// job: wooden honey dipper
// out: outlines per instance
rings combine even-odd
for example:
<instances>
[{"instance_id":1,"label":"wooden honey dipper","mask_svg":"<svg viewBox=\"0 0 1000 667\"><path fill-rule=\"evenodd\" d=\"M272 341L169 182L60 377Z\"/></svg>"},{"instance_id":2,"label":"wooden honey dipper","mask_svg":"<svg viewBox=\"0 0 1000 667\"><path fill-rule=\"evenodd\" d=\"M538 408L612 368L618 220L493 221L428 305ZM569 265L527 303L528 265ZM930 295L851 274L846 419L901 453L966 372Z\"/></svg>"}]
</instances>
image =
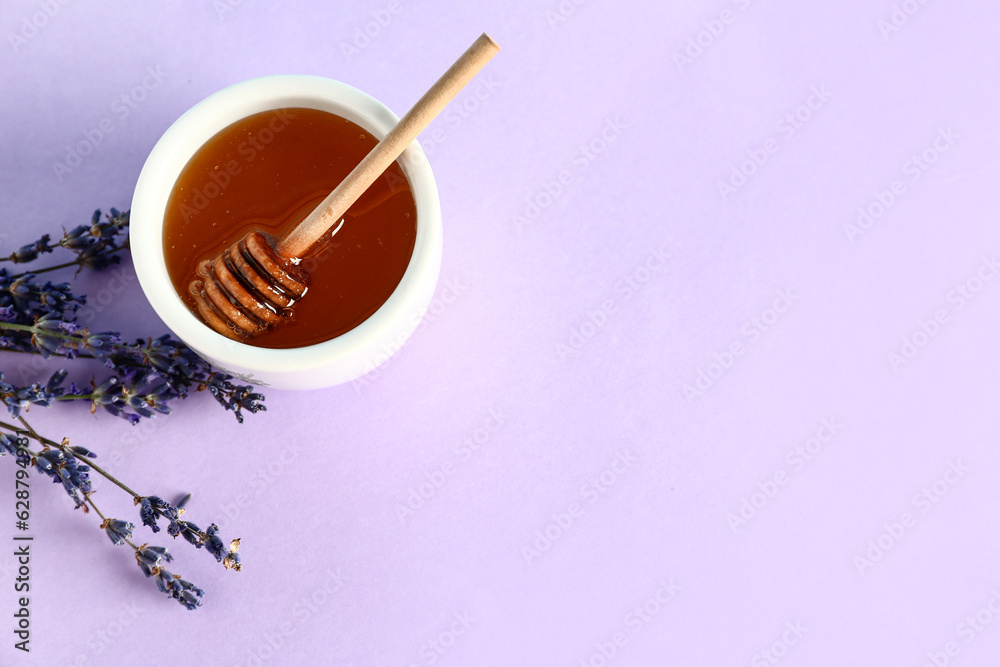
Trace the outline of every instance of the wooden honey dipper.
<instances>
[{"instance_id":1,"label":"wooden honey dipper","mask_svg":"<svg viewBox=\"0 0 1000 667\"><path fill-rule=\"evenodd\" d=\"M347 211L415 139L418 135L471 80L499 50L499 46L484 32L472 45L420 99L334 190L300 223L274 246L264 234L255 230L211 260L201 262L200 275L189 284L198 312L205 322L216 331L237 341L245 341L284 321L290 308L307 293L310 278L298 264L327 232L342 220Z\"/></svg>"}]
</instances>

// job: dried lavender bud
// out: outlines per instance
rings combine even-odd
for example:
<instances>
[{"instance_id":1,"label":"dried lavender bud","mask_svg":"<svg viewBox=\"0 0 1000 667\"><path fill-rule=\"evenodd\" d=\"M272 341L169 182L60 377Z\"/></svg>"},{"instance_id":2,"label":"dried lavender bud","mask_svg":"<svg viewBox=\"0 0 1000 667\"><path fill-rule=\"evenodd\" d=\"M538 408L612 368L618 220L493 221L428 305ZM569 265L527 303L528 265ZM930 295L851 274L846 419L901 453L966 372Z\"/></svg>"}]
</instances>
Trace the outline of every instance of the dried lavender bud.
<instances>
[{"instance_id":1,"label":"dried lavender bud","mask_svg":"<svg viewBox=\"0 0 1000 667\"><path fill-rule=\"evenodd\" d=\"M50 236L46 233L39 240L21 247L21 248L11 254L7 259L15 263L25 263L35 260L40 254L52 252L52 248L49 244Z\"/></svg>"},{"instance_id":2,"label":"dried lavender bud","mask_svg":"<svg viewBox=\"0 0 1000 667\"><path fill-rule=\"evenodd\" d=\"M209 378L208 387L213 396L225 409L233 411L239 423L243 423L244 419L242 413L242 409L252 413L266 410L266 406L260 403L264 398L262 394L252 392L253 387L246 385L236 385L231 382L233 376L223 373L215 373Z\"/></svg>"},{"instance_id":3,"label":"dried lavender bud","mask_svg":"<svg viewBox=\"0 0 1000 667\"><path fill-rule=\"evenodd\" d=\"M4 433L0 435L0 455L5 455L9 454L20 458L28 455L23 451L28 445L28 438L14 436L14 435Z\"/></svg>"},{"instance_id":4,"label":"dried lavender bud","mask_svg":"<svg viewBox=\"0 0 1000 667\"><path fill-rule=\"evenodd\" d=\"M205 548L216 557L217 562L222 562L226 569L234 569L239 572L242 566L240 557L237 552L240 545L240 540L236 539L231 542L227 551L222 541L218 536L218 526L212 523L204 535Z\"/></svg>"},{"instance_id":5,"label":"dried lavender bud","mask_svg":"<svg viewBox=\"0 0 1000 667\"><path fill-rule=\"evenodd\" d=\"M67 376L67 371L60 369L53 373L53 374L45 384L45 391L54 397L62 395L64 391L61 387Z\"/></svg>"},{"instance_id":6,"label":"dried lavender bud","mask_svg":"<svg viewBox=\"0 0 1000 667\"><path fill-rule=\"evenodd\" d=\"M81 457L92 458L96 458L97 455L91 451L83 447L77 446L71 446L70 449L75 456Z\"/></svg>"},{"instance_id":7,"label":"dried lavender bud","mask_svg":"<svg viewBox=\"0 0 1000 667\"><path fill-rule=\"evenodd\" d=\"M92 402L91 413L96 412L98 407L102 407L107 411L114 415L120 415L127 406L127 402L120 381L117 377L113 376L103 381L100 385L94 386L90 396Z\"/></svg>"},{"instance_id":8,"label":"dried lavender bud","mask_svg":"<svg viewBox=\"0 0 1000 667\"><path fill-rule=\"evenodd\" d=\"M202 548L203 537L200 528L196 525L190 522L182 520L178 520L170 523L168 527L168 534L175 538L179 535L197 548Z\"/></svg>"},{"instance_id":9,"label":"dried lavender bud","mask_svg":"<svg viewBox=\"0 0 1000 667\"><path fill-rule=\"evenodd\" d=\"M225 548L223 542L218 536L218 526L213 522L205 533L205 546L208 552L215 556L217 562L221 562L225 557Z\"/></svg>"},{"instance_id":10,"label":"dried lavender bud","mask_svg":"<svg viewBox=\"0 0 1000 667\"><path fill-rule=\"evenodd\" d=\"M147 577L155 577L159 589L189 609L200 607L203 591L163 567L173 559L164 547L132 546L134 523L116 519L106 519L92 500L91 472L99 473L133 496L143 524L158 532L157 520L162 517L168 522L168 532L208 551L227 568L240 570L239 540L233 540L226 552L214 523L203 533L195 523L179 520L181 512L158 496L139 496L98 466L85 463L97 455L86 448L41 438L20 416L30 405L49 406L56 401L88 400L94 412L98 407L134 422L170 411L170 401L188 396L194 390L209 388L214 398L242 422L244 411L254 413L264 409L262 396L252 386L236 384L230 375L220 372L185 345L167 335L124 343L117 331L92 332L77 322L77 313L87 300L73 293L70 284L38 281L36 274L73 266L98 270L120 260L116 253L127 248L128 214L113 210L105 220L97 210L88 225L78 225L52 244L48 234L0 260L26 264L61 247L77 255L73 261L14 275L0 268L0 349L37 354L43 357L92 358L103 362L110 372L106 377L92 379L87 389L72 381L66 389L67 370L59 369L42 382L21 386L5 382L0 373L0 400L14 418L24 422L24 428L1 423L0 454L11 454L61 486L85 513L90 506L105 520L99 525L114 545L128 544L134 548L137 563ZM29 449L29 437L44 446L40 452Z\"/></svg>"},{"instance_id":11,"label":"dried lavender bud","mask_svg":"<svg viewBox=\"0 0 1000 667\"><path fill-rule=\"evenodd\" d=\"M42 356L91 357L102 361L112 372L112 376L92 382L93 392L81 392L72 388L55 396L61 400L90 400L93 409L100 407L113 414L135 422L159 413L169 413L171 400L187 397L193 388L207 388L219 404L242 422L246 412L255 413L264 410L264 397L251 386L234 383L233 377L214 368L184 344L166 335L124 344L119 333L110 331L94 333L76 323L75 311L86 302L84 298L73 295L68 285L36 284L31 273L13 279L0 270L0 348L36 353ZM65 376L53 378L53 387L60 385ZM75 230L68 235L74 239Z\"/></svg>"},{"instance_id":12,"label":"dried lavender bud","mask_svg":"<svg viewBox=\"0 0 1000 667\"><path fill-rule=\"evenodd\" d=\"M119 546L125 544L126 540L131 539L135 526L133 523L123 521L116 519L106 519L101 525L114 545Z\"/></svg>"},{"instance_id":13,"label":"dried lavender bud","mask_svg":"<svg viewBox=\"0 0 1000 667\"><path fill-rule=\"evenodd\" d=\"M91 245L92 241L87 234L88 227L81 225L64 234L58 245L71 250L82 250L87 248Z\"/></svg>"},{"instance_id":14,"label":"dried lavender bud","mask_svg":"<svg viewBox=\"0 0 1000 667\"><path fill-rule=\"evenodd\" d=\"M139 499L138 503L140 506L140 515L143 525L150 527L154 533L159 532L160 529L156 522L158 517L162 517L166 519L171 523L176 521L178 517L178 510L161 498L156 496L147 496Z\"/></svg>"},{"instance_id":15,"label":"dried lavender bud","mask_svg":"<svg viewBox=\"0 0 1000 667\"><path fill-rule=\"evenodd\" d=\"M193 610L200 606L204 591L177 575L171 573L161 566L153 570L153 575L157 577L156 582L159 590L178 602L189 610Z\"/></svg>"},{"instance_id":16,"label":"dried lavender bud","mask_svg":"<svg viewBox=\"0 0 1000 667\"><path fill-rule=\"evenodd\" d=\"M232 547L225 558L224 557L223 564L226 569L232 569L236 571L241 571L242 567L241 559L239 555ZM238 548L239 540L234 540L234 542Z\"/></svg>"},{"instance_id":17,"label":"dried lavender bud","mask_svg":"<svg viewBox=\"0 0 1000 667\"><path fill-rule=\"evenodd\" d=\"M50 392L47 387L37 383L27 386L14 386L3 381L3 374L0 372L0 400L7 406L8 410L13 417L17 418L22 410L33 404L47 407L60 394L55 390Z\"/></svg>"},{"instance_id":18,"label":"dried lavender bud","mask_svg":"<svg viewBox=\"0 0 1000 667\"><path fill-rule=\"evenodd\" d=\"M238 554L239 540L232 540L227 553L218 534L218 526L214 523L203 533L195 523L178 519L183 512L157 496L139 496L96 464L92 467L83 462L96 457L95 453L84 447L70 445L68 438L59 443L41 436L22 418L23 428L0 422L0 428L8 432L0 432L0 457L11 453L23 462L23 468L32 465L39 472L62 486L84 512L90 507L103 519L99 526L115 546L127 544L133 548L137 563L146 577L154 577L160 590L189 610L199 607L205 591L165 569L165 564L173 560L166 548L144 545L137 547L131 542L136 524L113 518L106 518L94 502L90 476L92 471L100 474L131 495L140 507L140 517L154 532L158 532L157 519L161 517L168 521L168 532L175 537L180 535L196 547L207 546L207 550L228 569L241 570L241 561ZM58 388L66 374L57 371L50 384L54 390ZM43 445L42 451L32 451L29 447L30 439ZM45 389L36 385L37 390Z\"/></svg>"},{"instance_id":19,"label":"dried lavender bud","mask_svg":"<svg viewBox=\"0 0 1000 667\"><path fill-rule=\"evenodd\" d=\"M15 263L27 263L36 260L41 254L50 253L56 248L63 248L71 251L77 255L75 260L37 271L52 270L76 265L82 268L100 269L120 261L118 254L128 247L129 212L122 213L113 208L102 220L100 209L94 212L88 225L79 225L64 233L55 244L50 244L51 235L45 234L40 239L22 247L0 261L9 261Z\"/></svg>"},{"instance_id":20,"label":"dried lavender bud","mask_svg":"<svg viewBox=\"0 0 1000 667\"><path fill-rule=\"evenodd\" d=\"M75 457L67 458L60 449L46 449L35 456L35 466L38 471L49 476L54 482L61 483L69 496L75 501L77 507L83 506L87 495L92 489L89 477L90 467L79 463Z\"/></svg>"},{"instance_id":21,"label":"dried lavender bud","mask_svg":"<svg viewBox=\"0 0 1000 667\"><path fill-rule=\"evenodd\" d=\"M105 332L94 334L90 334L84 329L81 344L83 348L96 358L101 360L107 362L109 356L121 342L120 334L116 332ZM77 329L73 329L68 333L76 333ZM114 368L113 363L107 365L111 368Z\"/></svg>"},{"instance_id":22,"label":"dried lavender bud","mask_svg":"<svg viewBox=\"0 0 1000 667\"><path fill-rule=\"evenodd\" d=\"M176 392L168 383L164 382L157 374L148 372L138 372L134 381L124 391L128 405L138 417L152 417L155 411L167 415L170 411L169 400L178 396Z\"/></svg>"},{"instance_id":23,"label":"dried lavender bud","mask_svg":"<svg viewBox=\"0 0 1000 667\"><path fill-rule=\"evenodd\" d=\"M170 562L174 559L165 548L161 547L142 545L136 549L136 557L138 565L147 578L153 575L153 569L158 567L163 562Z\"/></svg>"},{"instance_id":24,"label":"dried lavender bud","mask_svg":"<svg viewBox=\"0 0 1000 667\"><path fill-rule=\"evenodd\" d=\"M170 562L172 558L165 548L155 547L144 545L136 549L136 561L146 577L155 577L158 589L190 610L200 607L204 591L177 575L172 574L162 564L166 562Z\"/></svg>"},{"instance_id":25,"label":"dried lavender bud","mask_svg":"<svg viewBox=\"0 0 1000 667\"><path fill-rule=\"evenodd\" d=\"M2 319L7 322L14 322L22 324L29 324L41 314L50 314L59 317L71 317L85 302L84 298L73 295L69 284L54 284L48 281L41 284L34 281L35 274L29 273L18 276L10 276L5 269L0 269L0 306L3 310Z\"/></svg>"}]
</instances>

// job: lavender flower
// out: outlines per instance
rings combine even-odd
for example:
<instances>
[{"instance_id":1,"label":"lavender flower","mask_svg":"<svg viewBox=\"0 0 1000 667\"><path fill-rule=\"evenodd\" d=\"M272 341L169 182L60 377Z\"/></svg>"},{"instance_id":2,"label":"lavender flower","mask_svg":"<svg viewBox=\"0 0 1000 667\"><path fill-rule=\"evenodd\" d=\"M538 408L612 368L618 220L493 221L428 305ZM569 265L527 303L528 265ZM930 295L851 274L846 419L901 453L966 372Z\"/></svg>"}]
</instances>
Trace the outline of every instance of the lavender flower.
<instances>
[{"instance_id":1,"label":"lavender flower","mask_svg":"<svg viewBox=\"0 0 1000 667\"><path fill-rule=\"evenodd\" d=\"M207 551L215 557L217 562L221 562L225 557L224 550L224 545L218 534L218 526L213 523L204 534L204 543Z\"/></svg>"},{"instance_id":2,"label":"lavender flower","mask_svg":"<svg viewBox=\"0 0 1000 667\"><path fill-rule=\"evenodd\" d=\"M206 388L223 408L233 413L242 424L244 411L254 413L265 410L264 397L251 386L234 383L232 376L215 369L185 345L167 335L125 344L117 332L92 333L86 328L80 328L75 319L62 313L48 311L39 313L30 324L2 321L4 311L0 310L0 330L8 329L9 336L0 337L0 348L36 353L44 357L61 356L68 358L83 356L101 360L113 373L99 382L92 380L90 392L71 391L55 393L66 377L65 371L58 371L46 385L51 398L39 398L46 406L53 400L90 400L93 412L99 408L134 422L160 414L169 413L171 401L188 397L192 389Z\"/></svg>"},{"instance_id":3,"label":"lavender flower","mask_svg":"<svg viewBox=\"0 0 1000 667\"><path fill-rule=\"evenodd\" d=\"M61 449L45 449L37 454L34 458L36 470L47 475L56 483L61 483L69 496L75 500L77 508L83 506L92 488L89 476L90 467L79 463L75 456L66 457Z\"/></svg>"},{"instance_id":4,"label":"lavender flower","mask_svg":"<svg viewBox=\"0 0 1000 667\"><path fill-rule=\"evenodd\" d=\"M45 392L52 397L55 398L65 393L61 386L68 374L66 370L60 369L53 373L53 374L45 384Z\"/></svg>"},{"instance_id":5,"label":"lavender flower","mask_svg":"<svg viewBox=\"0 0 1000 667\"><path fill-rule=\"evenodd\" d=\"M111 374L90 380L89 389L72 381L66 389L67 371L58 369L45 381L22 386L6 382L0 373L0 400L20 426L0 421L0 456L11 454L25 467L29 465L61 486L83 512L93 509L102 520L100 527L115 546L126 544L133 548L138 565L146 577L154 577L159 589L188 609L200 607L204 591L164 568L173 559L165 548L131 543L136 524L105 516L94 503L91 472L99 474L133 497L143 525L158 533L158 518L166 519L170 536L181 536L197 548L203 547L228 569L240 570L239 539L231 541L227 552L214 523L204 533L196 524L179 518L184 513L158 496L140 496L91 461L97 454L86 448L41 437L21 416L30 406L51 406L54 402L86 400L94 413L99 408L134 422L169 412L171 401L185 398L194 390L208 389L217 402L243 422L243 411L253 413L264 410L263 398L252 386L233 383L233 377L214 368L185 345L167 335L125 343L116 331L93 332L77 323L76 313L86 302L85 297L74 295L68 283L38 282L36 274L72 266L97 270L120 260L117 252L127 248L128 214L113 210L104 221L97 210L88 226L82 224L65 233L55 244L47 234L0 260L26 264L60 248L73 252L77 257L70 262L14 275L0 268L0 349L37 354L43 357L90 358L103 362ZM29 448L32 439L43 447L37 452Z\"/></svg>"},{"instance_id":6,"label":"lavender flower","mask_svg":"<svg viewBox=\"0 0 1000 667\"><path fill-rule=\"evenodd\" d=\"M241 571L242 567L242 563L241 558L237 552L240 545L240 539L236 539L230 542L230 548L226 556L223 561L223 564L226 569L232 569L236 571Z\"/></svg>"},{"instance_id":7,"label":"lavender flower","mask_svg":"<svg viewBox=\"0 0 1000 667\"><path fill-rule=\"evenodd\" d=\"M200 607L204 591L193 584L170 572L162 564L173 560L165 548L143 545L136 548L136 557L138 565L146 577L155 577L158 589L190 610Z\"/></svg>"},{"instance_id":8,"label":"lavender flower","mask_svg":"<svg viewBox=\"0 0 1000 667\"><path fill-rule=\"evenodd\" d=\"M16 276L9 275L5 269L0 269L0 306L2 319L7 322L30 323L39 315L48 313L57 316L71 315L84 305L85 298L74 296L68 283L54 284L49 281L38 283L34 281L35 274L29 273Z\"/></svg>"},{"instance_id":9,"label":"lavender flower","mask_svg":"<svg viewBox=\"0 0 1000 667\"><path fill-rule=\"evenodd\" d=\"M66 314L46 311L38 314L32 323L4 322L0 311L0 330L7 329L10 335L0 338L0 348L37 353L43 357L62 356L69 358L83 356L101 360L113 373L99 382L92 380L90 393L73 391L53 397L59 400L90 400L94 411L99 408L134 422L158 414L170 413L170 401L186 398L193 389L206 388L222 407L233 412L239 422L243 423L243 411L254 413L265 410L264 397L251 386L234 383L232 376L217 370L182 343L166 335L130 344L123 344L117 332L92 333L86 328L81 329L71 316L68 320ZM52 387L60 386L66 374L61 372L51 380Z\"/></svg>"},{"instance_id":10,"label":"lavender flower","mask_svg":"<svg viewBox=\"0 0 1000 667\"><path fill-rule=\"evenodd\" d=\"M71 446L69 449L75 456L85 458L96 458L97 455L91 451L83 447L79 446Z\"/></svg>"},{"instance_id":11,"label":"lavender flower","mask_svg":"<svg viewBox=\"0 0 1000 667\"><path fill-rule=\"evenodd\" d=\"M214 368L185 345L167 335L124 343L117 331L91 332L76 321L76 313L86 302L85 297L75 295L68 283L38 282L37 275L42 272L73 266L98 270L120 260L118 252L127 249L129 214L112 208L103 219L100 211L95 211L88 225L79 225L66 232L53 244L48 234L0 260L26 264L60 247L76 254L74 261L14 275L0 268L0 349L35 353L42 356L91 357L101 361L113 372L110 376L92 381L95 392L69 392L57 400L90 400L93 408L100 408L134 422L170 411L170 401L188 396L192 390L207 389L221 406L242 422L246 411L252 413L264 410L263 396L251 386L234 383L233 377ZM121 383L114 386L106 384L111 376Z\"/></svg>"},{"instance_id":12,"label":"lavender flower","mask_svg":"<svg viewBox=\"0 0 1000 667\"><path fill-rule=\"evenodd\" d=\"M158 568L162 562L170 562L174 559L169 553L166 548L145 544L136 548L136 558L139 566L147 578L151 576L154 568Z\"/></svg>"},{"instance_id":13,"label":"lavender flower","mask_svg":"<svg viewBox=\"0 0 1000 667\"><path fill-rule=\"evenodd\" d=\"M190 522L182 520L178 520L170 523L168 527L168 534L175 538L179 535L197 548L203 547L203 534L198 526Z\"/></svg>"},{"instance_id":14,"label":"lavender flower","mask_svg":"<svg viewBox=\"0 0 1000 667\"><path fill-rule=\"evenodd\" d=\"M0 401L7 406L8 410L13 417L17 418L22 410L31 405L49 406L53 400L60 396L62 392L58 386L61 381L56 373L44 386L38 383L27 386L14 386L3 381L3 374L0 372Z\"/></svg>"},{"instance_id":15,"label":"lavender flower","mask_svg":"<svg viewBox=\"0 0 1000 667\"><path fill-rule=\"evenodd\" d=\"M160 566L153 571L159 590L178 602L188 610L193 610L202 605L202 598L204 591L177 575L170 572Z\"/></svg>"},{"instance_id":16,"label":"lavender flower","mask_svg":"<svg viewBox=\"0 0 1000 667\"><path fill-rule=\"evenodd\" d=\"M0 428L8 432L0 432L0 455L13 454L63 487L85 513L91 507L102 519L100 527L115 546L126 544L133 548L138 565L146 576L154 578L160 590L189 610L200 607L204 591L166 569L165 564L174 560L166 548L147 545L137 546L131 542L136 525L130 522L104 516L92 499L91 471L97 472L131 495L139 509L143 524L158 532L157 519L162 517L168 521L168 533L175 537L182 536L197 548L203 547L228 569L241 570L242 564L238 552L240 539L232 540L227 551L218 533L218 526L213 522L204 533L196 524L179 518L184 512L157 496L139 496L98 466L84 463L97 456L87 448L70 444L68 440L58 443L40 436L23 418L19 418L24 429L0 421ZM30 451L29 440L34 440L45 446L41 451Z\"/></svg>"},{"instance_id":17,"label":"lavender flower","mask_svg":"<svg viewBox=\"0 0 1000 667\"><path fill-rule=\"evenodd\" d=\"M205 547L208 552L215 557L216 561L222 563L226 569L240 570L242 565L240 557L237 552L239 548L240 540L236 539L231 542L228 551L218 535L218 525L212 522L207 531L201 531L197 525L184 520L178 519L169 523L168 534L175 538L180 536L197 548ZM184 512L178 510L178 515Z\"/></svg>"},{"instance_id":18,"label":"lavender flower","mask_svg":"<svg viewBox=\"0 0 1000 667\"><path fill-rule=\"evenodd\" d=\"M90 477L91 466L83 464L74 450L85 452L91 457L96 455L81 447L69 448L67 444L53 448L46 448L39 452L31 452L27 449L29 442L27 437L17 437L5 433L0 435L0 456L8 452L20 457L30 459L36 470L49 477L55 483L62 484L68 495L75 500L77 508L84 506L92 489ZM44 441L56 445L53 441ZM4 424L5 428L11 428Z\"/></svg>"},{"instance_id":19,"label":"lavender flower","mask_svg":"<svg viewBox=\"0 0 1000 667\"><path fill-rule=\"evenodd\" d=\"M9 261L13 263L29 263L37 259L41 254L50 253L57 248L64 248L76 254L76 259L57 266L59 268L76 265L80 268L101 269L120 261L118 253L128 248L128 236L129 212L120 213L117 209L111 208L108 215L102 218L100 209L94 212L88 225L79 225L67 232L54 244L50 244L50 235L46 234L36 241L22 247L0 261Z\"/></svg>"},{"instance_id":20,"label":"lavender flower","mask_svg":"<svg viewBox=\"0 0 1000 667\"><path fill-rule=\"evenodd\" d=\"M243 423L244 419L241 411L245 410L251 413L267 410L265 406L260 403L264 398L262 394L252 392L252 387L248 386L234 385L231 381L233 377L222 373L215 373L210 378L208 384L209 391L224 408L233 411L239 423Z\"/></svg>"},{"instance_id":21,"label":"lavender flower","mask_svg":"<svg viewBox=\"0 0 1000 667\"><path fill-rule=\"evenodd\" d=\"M125 544L127 540L131 539L135 526L132 522L126 522L116 519L105 519L101 525L114 545L119 546Z\"/></svg>"},{"instance_id":22,"label":"lavender flower","mask_svg":"<svg viewBox=\"0 0 1000 667\"><path fill-rule=\"evenodd\" d=\"M38 241L25 245L10 255L9 260L15 263L26 263L37 259L40 254L52 252L52 248L49 244L50 236L46 233Z\"/></svg>"},{"instance_id":23,"label":"lavender flower","mask_svg":"<svg viewBox=\"0 0 1000 667\"><path fill-rule=\"evenodd\" d=\"M154 533L159 532L160 529L156 522L158 517L166 518L171 523L176 521L178 517L178 510L158 496L148 496L146 497L141 497L136 501L140 506L140 515L143 525L149 526Z\"/></svg>"},{"instance_id":24,"label":"lavender flower","mask_svg":"<svg viewBox=\"0 0 1000 667\"><path fill-rule=\"evenodd\" d=\"M29 444L28 438L19 437L3 432L0 436L0 457L8 454L20 458L27 456L24 450Z\"/></svg>"},{"instance_id":25,"label":"lavender flower","mask_svg":"<svg viewBox=\"0 0 1000 667\"><path fill-rule=\"evenodd\" d=\"M217 562L222 562L226 569L234 569L239 572L242 566L241 559L238 553L237 554L240 544L240 539L232 540L227 551L225 548L222 541L218 536L218 526L212 523L204 535L204 539L206 548L210 553L216 557Z\"/></svg>"}]
</instances>

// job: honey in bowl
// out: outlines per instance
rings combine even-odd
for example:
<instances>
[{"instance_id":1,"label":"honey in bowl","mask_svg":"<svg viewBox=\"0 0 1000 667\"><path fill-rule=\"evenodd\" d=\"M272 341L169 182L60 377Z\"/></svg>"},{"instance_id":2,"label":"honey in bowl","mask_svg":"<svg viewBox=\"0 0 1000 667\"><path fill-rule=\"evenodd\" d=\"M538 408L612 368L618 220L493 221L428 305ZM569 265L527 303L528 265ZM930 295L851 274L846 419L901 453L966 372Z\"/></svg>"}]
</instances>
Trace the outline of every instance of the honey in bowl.
<instances>
[{"instance_id":1,"label":"honey in bowl","mask_svg":"<svg viewBox=\"0 0 1000 667\"><path fill-rule=\"evenodd\" d=\"M377 144L377 140L361 127L337 115L315 109L287 108L253 114L219 131L198 150L183 169L169 197L163 225L163 244L166 265L173 287L193 313L198 314L190 285L199 274L202 262L215 257L254 229L279 239L312 211ZM327 233L299 265L311 276L307 294L284 314L282 324L259 333L250 344L270 348L295 348L319 343L348 332L371 316L392 295L410 261L416 234L416 209L410 187L398 163L393 163L348 211L342 224Z\"/></svg>"}]
</instances>

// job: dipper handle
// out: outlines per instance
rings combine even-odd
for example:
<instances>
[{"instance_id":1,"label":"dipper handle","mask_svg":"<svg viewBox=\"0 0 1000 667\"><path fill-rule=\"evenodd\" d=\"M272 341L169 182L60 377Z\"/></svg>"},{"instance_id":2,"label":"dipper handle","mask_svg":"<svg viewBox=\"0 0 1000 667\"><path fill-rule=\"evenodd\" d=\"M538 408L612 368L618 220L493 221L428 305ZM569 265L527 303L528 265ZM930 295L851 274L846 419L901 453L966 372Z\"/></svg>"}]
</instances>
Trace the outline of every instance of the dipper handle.
<instances>
[{"instance_id":1,"label":"dipper handle","mask_svg":"<svg viewBox=\"0 0 1000 667\"><path fill-rule=\"evenodd\" d=\"M399 122L331 193L295 228L278 243L276 250L281 257L288 259L301 258L330 229L340 221L349 208L413 141L417 136L471 80L500 49L487 34L483 33L469 48L402 118Z\"/></svg>"}]
</instances>

